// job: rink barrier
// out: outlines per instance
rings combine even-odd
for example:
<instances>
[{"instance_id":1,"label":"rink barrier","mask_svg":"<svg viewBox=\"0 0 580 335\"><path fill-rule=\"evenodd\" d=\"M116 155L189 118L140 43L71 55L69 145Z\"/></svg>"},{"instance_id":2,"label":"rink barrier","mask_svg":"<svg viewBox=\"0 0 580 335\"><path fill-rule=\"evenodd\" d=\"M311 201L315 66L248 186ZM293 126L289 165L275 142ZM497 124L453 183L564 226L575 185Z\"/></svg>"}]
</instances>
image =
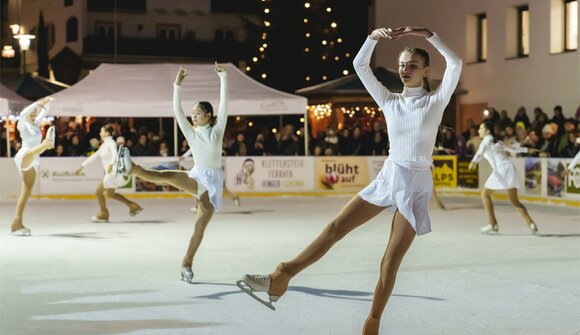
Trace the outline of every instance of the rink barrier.
<instances>
[{"instance_id":1,"label":"rink barrier","mask_svg":"<svg viewBox=\"0 0 580 335\"><path fill-rule=\"evenodd\" d=\"M266 156L262 157L224 157L226 187L232 191L246 197L354 195L375 178L384 164L385 157L277 157ZM518 191L522 201L580 207L580 165L576 166L567 178L561 178L558 174L571 159L521 158L512 158L522 186ZM102 180L103 170L98 162L85 168L82 174L74 173L85 157L52 158L43 156L32 196L41 199L94 199L96 186ZM451 156L434 156L433 182L443 195L478 196L480 187L492 171L485 160L480 163L477 171L471 173L467 168L470 160ZM125 185L117 190L131 198L139 199L156 198L186 198L190 196L167 186L148 183L139 179L128 178ZM1 176L0 198L18 198L21 180L11 159L0 158L0 172ZM136 157L135 162L146 168L170 170L189 170L193 165L191 159L179 160L174 157ZM496 199L507 200L507 195L502 191L493 193Z\"/></svg>"}]
</instances>

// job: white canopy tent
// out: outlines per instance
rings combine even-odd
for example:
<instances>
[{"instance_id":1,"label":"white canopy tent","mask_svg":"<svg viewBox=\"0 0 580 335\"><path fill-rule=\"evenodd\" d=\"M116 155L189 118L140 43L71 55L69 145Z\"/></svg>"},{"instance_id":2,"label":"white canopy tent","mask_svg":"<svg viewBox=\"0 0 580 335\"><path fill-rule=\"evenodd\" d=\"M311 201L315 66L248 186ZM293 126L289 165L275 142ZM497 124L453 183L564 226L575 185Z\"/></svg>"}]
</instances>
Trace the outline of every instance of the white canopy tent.
<instances>
[{"instance_id":1,"label":"white canopy tent","mask_svg":"<svg viewBox=\"0 0 580 335\"><path fill-rule=\"evenodd\" d=\"M173 117L172 107L173 85L178 68L178 64L101 64L85 78L71 87L52 95L56 99L52 102L50 114L57 116L129 117ZM224 67L228 73L229 95L228 112L229 116L251 115L255 116L272 115L288 115L305 114L307 110L307 98L279 91L264 85L252 79L232 64L227 63ZM189 110L196 101L209 101L217 111L220 99L220 84L218 75L214 72L214 64L185 64L188 74L182 85L182 104L185 111ZM174 144L177 150L177 131L175 131Z\"/></svg>"},{"instance_id":2,"label":"white canopy tent","mask_svg":"<svg viewBox=\"0 0 580 335\"><path fill-rule=\"evenodd\" d=\"M51 114L58 116L128 117L173 117L172 106L173 84L178 68L178 64L102 64L81 81L69 88L53 95L55 100L51 106ZM307 98L282 92L263 85L249 77L232 64L225 64L229 79L229 115L276 115L305 114L307 103ZM189 110L194 102L202 100L209 101L217 109L219 102L219 78L214 71L214 64L185 64L188 74L182 85L183 109Z\"/></svg>"}]
</instances>

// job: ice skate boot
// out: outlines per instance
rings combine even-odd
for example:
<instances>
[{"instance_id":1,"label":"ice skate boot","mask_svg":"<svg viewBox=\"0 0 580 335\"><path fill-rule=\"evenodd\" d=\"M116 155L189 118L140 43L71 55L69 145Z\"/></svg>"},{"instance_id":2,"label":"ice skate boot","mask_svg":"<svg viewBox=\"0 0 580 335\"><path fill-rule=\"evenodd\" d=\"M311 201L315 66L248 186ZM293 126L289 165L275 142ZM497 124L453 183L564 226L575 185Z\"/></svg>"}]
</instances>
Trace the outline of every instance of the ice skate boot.
<instances>
[{"instance_id":1,"label":"ice skate boot","mask_svg":"<svg viewBox=\"0 0 580 335\"><path fill-rule=\"evenodd\" d=\"M132 162L128 148L122 145L119 148L115 162L116 170L116 175L122 174L120 175L128 176L132 168Z\"/></svg>"},{"instance_id":2,"label":"ice skate boot","mask_svg":"<svg viewBox=\"0 0 580 335\"><path fill-rule=\"evenodd\" d=\"M192 271L191 267L189 267L183 266L181 272L181 280L189 283L192 284L193 282L194 275Z\"/></svg>"},{"instance_id":3,"label":"ice skate boot","mask_svg":"<svg viewBox=\"0 0 580 335\"><path fill-rule=\"evenodd\" d=\"M139 205L135 203L131 203L129 206L129 212L130 216L135 216L140 213L143 209L143 208L139 206Z\"/></svg>"},{"instance_id":4,"label":"ice skate boot","mask_svg":"<svg viewBox=\"0 0 580 335\"><path fill-rule=\"evenodd\" d=\"M106 212L100 212L96 215L90 218L93 223L105 223L109 222L109 215L108 211L104 211Z\"/></svg>"},{"instance_id":5,"label":"ice skate boot","mask_svg":"<svg viewBox=\"0 0 580 335\"><path fill-rule=\"evenodd\" d=\"M252 275L246 274L243 279L236 282L237 286L244 292L267 307L274 311L275 309L273 303L278 301L279 299L287 290L289 281L291 277L287 272L286 265L282 263L277 268L271 275ZM266 292L268 295L269 301L260 298L253 292Z\"/></svg>"},{"instance_id":6,"label":"ice skate boot","mask_svg":"<svg viewBox=\"0 0 580 335\"><path fill-rule=\"evenodd\" d=\"M532 234L536 234L538 233L538 229L535 223L533 222L528 225L528 226Z\"/></svg>"},{"instance_id":7,"label":"ice skate boot","mask_svg":"<svg viewBox=\"0 0 580 335\"><path fill-rule=\"evenodd\" d=\"M481 233L484 234L497 234L499 230L497 223L496 225L494 225L489 224L481 228Z\"/></svg>"},{"instance_id":8,"label":"ice skate boot","mask_svg":"<svg viewBox=\"0 0 580 335\"><path fill-rule=\"evenodd\" d=\"M48 139L50 146L51 149L54 149L55 147L56 140L55 135L55 126L50 126L47 131L45 138Z\"/></svg>"},{"instance_id":9,"label":"ice skate boot","mask_svg":"<svg viewBox=\"0 0 580 335\"><path fill-rule=\"evenodd\" d=\"M23 226L22 221L21 219L17 218L15 220L14 218L11 228L11 235L16 236L31 236L31 231L30 229Z\"/></svg>"}]
</instances>

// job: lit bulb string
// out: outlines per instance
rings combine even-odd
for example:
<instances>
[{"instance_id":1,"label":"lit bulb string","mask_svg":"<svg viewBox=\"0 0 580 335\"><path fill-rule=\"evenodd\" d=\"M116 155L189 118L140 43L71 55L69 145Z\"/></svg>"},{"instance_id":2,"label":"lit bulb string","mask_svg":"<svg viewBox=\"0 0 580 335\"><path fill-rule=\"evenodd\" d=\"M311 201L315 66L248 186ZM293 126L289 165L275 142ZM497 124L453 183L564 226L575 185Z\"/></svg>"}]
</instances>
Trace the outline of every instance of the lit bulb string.
<instances>
[{"instance_id":1,"label":"lit bulb string","mask_svg":"<svg viewBox=\"0 0 580 335\"><path fill-rule=\"evenodd\" d=\"M370 106L356 106L352 107L341 107L335 109L342 112L342 113L352 119L356 114L360 112L370 117L374 118L382 113L382 109L380 107ZM332 103L328 103L324 104L320 104L312 105L307 106L308 112L314 116L316 120L321 120L330 117L332 114L333 108Z\"/></svg>"},{"instance_id":2,"label":"lit bulb string","mask_svg":"<svg viewBox=\"0 0 580 335\"><path fill-rule=\"evenodd\" d=\"M340 31L339 24L331 17L328 27L329 31L336 34L336 38L334 39L326 37L322 40L318 42L311 40L312 34L308 31L304 34L305 38L305 42L304 53L310 53L313 43L320 43L326 47L324 53L320 56L323 62L323 67L326 68L326 61L333 59L337 62L343 61L350 57L350 53L346 52L343 59L342 54L340 51L333 55L329 51L336 48L335 46L343 43L344 41L342 37L340 37ZM332 12L332 7L328 6L318 6L322 8L315 8L309 1L305 1L304 6L306 9L311 11L322 10L327 14ZM350 71L347 69L343 69L337 71L344 76L349 75ZM306 82L310 81L312 78L312 74L308 74L304 77ZM329 76L325 73L321 77L323 81L329 80ZM311 21L308 17L304 17L303 22L308 25Z\"/></svg>"}]
</instances>

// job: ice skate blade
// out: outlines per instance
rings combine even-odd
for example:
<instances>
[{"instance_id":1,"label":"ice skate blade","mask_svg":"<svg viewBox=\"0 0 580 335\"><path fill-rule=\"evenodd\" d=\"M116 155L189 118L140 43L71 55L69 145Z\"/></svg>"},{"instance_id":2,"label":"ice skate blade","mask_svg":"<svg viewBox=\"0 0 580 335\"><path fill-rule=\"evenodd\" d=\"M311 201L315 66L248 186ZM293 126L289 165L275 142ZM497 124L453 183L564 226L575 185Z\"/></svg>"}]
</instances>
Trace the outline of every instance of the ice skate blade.
<instances>
[{"instance_id":1,"label":"ice skate blade","mask_svg":"<svg viewBox=\"0 0 580 335\"><path fill-rule=\"evenodd\" d=\"M96 223L107 223L110 221L107 219L100 219L94 216L95 217L91 217L91 222Z\"/></svg>"},{"instance_id":2,"label":"ice skate blade","mask_svg":"<svg viewBox=\"0 0 580 335\"><path fill-rule=\"evenodd\" d=\"M135 216L144 210L142 209L144 208L140 208L132 212L130 212L130 216L134 217Z\"/></svg>"},{"instance_id":3,"label":"ice skate blade","mask_svg":"<svg viewBox=\"0 0 580 335\"><path fill-rule=\"evenodd\" d=\"M280 297L278 296L269 296L269 302L267 302L256 295L255 296L254 292L257 292L251 288L246 282L242 280L237 280L236 284L242 291L246 293L254 299L256 300L273 311L277 310L276 309L273 304L273 302L277 302Z\"/></svg>"},{"instance_id":4,"label":"ice skate blade","mask_svg":"<svg viewBox=\"0 0 580 335\"><path fill-rule=\"evenodd\" d=\"M31 236L31 233L30 229L26 228L21 228L21 229L11 232L11 234L12 236L25 237Z\"/></svg>"}]
</instances>

